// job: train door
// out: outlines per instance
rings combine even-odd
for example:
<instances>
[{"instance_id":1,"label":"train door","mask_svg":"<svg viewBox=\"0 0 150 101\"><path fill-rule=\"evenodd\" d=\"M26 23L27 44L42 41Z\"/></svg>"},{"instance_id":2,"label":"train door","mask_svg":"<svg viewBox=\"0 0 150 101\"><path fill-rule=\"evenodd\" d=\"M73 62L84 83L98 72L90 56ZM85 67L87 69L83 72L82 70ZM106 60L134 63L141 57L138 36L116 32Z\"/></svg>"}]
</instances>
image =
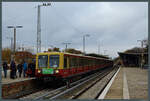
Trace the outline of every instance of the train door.
<instances>
[{"instance_id":1,"label":"train door","mask_svg":"<svg viewBox=\"0 0 150 101\"><path fill-rule=\"evenodd\" d=\"M68 76L69 74L69 67L68 60L68 56L65 56L64 54L64 62L63 60L64 64L63 69L64 76Z\"/></svg>"}]
</instances>

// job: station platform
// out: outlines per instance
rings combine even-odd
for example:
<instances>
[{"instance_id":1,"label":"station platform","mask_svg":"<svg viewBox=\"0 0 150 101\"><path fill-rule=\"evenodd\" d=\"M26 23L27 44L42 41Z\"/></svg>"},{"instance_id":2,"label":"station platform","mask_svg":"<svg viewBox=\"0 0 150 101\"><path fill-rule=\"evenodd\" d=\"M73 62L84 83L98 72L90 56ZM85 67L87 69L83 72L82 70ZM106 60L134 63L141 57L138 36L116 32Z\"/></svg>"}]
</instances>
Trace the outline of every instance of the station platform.
<instances>
[{"instance_id":1,"label":"station platform","mask_svg":"<svg viewBox=\"0 0 150 101\"><path fill-rule=\"evenodd\" d=\"M120 67L117 72L106 87L102 93L99 97L98 99L144 99L144 100L148 99L148 69L142 69L138 67L137 68L135 67Z\"/></svg>"},{"instance_id":2,"label":"station platform","mask_svg":"<svg viewBox=\"0 0 150 101\"><path fill-rule=\"evenodd\" d=\"M11 79L10 76L10 70L8 70L7 73L7 78L4 78L4 72L2 70L2 84L7 84L11 83L24 81L29 80L36 79L33 77L25 77L24 79L23 74L22 72L22 75L19 79L19 74L17 72L17 75L18 77L14 79Z\"/></svg>"},{"instance_id":3,"label":"station platform","mask_svg":"<svg viewBox=\"0 0 150 101\"><path fill-rule=\"evenodd\" d=\"M32 91L33 89L37 89L39 87L38 83L39 83L34 77L30 78L32 77L25 77L24 79L23 75L23 73L20 79L17 72L17 75L18 77L14 79L11 79L10 76L10 70L8 70L7 73L7 78L4 78L4 73L2 70L2 98L7 99L12 98L16 98L18 96L22 96L24 94L30 93L29 91L33 92Z\"/></svg>"}]
</instances>

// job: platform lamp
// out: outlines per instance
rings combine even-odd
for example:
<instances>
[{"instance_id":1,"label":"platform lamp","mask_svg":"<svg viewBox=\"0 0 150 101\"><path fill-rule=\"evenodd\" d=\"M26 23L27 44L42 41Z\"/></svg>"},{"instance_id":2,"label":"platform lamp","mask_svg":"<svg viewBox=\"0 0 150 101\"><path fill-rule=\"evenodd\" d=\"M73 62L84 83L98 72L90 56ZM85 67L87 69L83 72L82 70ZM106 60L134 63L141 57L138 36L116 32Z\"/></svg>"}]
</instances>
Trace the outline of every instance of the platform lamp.
<instances>
[{"instance_id":1,"label":"platform lamp","mask_svg":"<svg viewBox=\"0 0 150 101\"><path fill-rule=\"evenodd\" d=\"M43 6L51 6L51 3L44 3L42 4L37 6L38 10L36 11L38 11L37 18L37 53L40 52L41 52L41 18L40 11L41 13L40 8Z\"/></svg>"},{"instance_id":2,"label":"platform lamp","mask_svg":"<svg viewBox=\"0 0 150 101\"><path fill-rule=\"evenodd\" d=\"M16 47L16 29L19 28L23 28L23 26L7 26L7 28L13 28L14 30L14 44L13 51L13 55L15 55ZM13 58L15 57L10 57Z\"/></svg>"}]
</instances>

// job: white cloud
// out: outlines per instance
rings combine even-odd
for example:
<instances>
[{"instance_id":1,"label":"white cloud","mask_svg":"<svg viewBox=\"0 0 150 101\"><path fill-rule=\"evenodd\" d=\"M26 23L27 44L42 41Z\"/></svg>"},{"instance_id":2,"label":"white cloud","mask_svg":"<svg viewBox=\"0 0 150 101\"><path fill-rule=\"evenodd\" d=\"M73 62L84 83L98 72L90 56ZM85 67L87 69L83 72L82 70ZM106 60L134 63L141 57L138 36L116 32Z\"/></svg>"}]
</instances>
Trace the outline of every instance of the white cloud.
<instances>
[{"instance_id":1,"label":"white cloud","mask_svg":"<svg viewBox=\"0 0 150 101\"><path fill-rule=\"evenodd\" d=\"M120 3L101 2L93 3L95 2L83 3L61 3L55 2L49 7L41 7L41 22L42 44L47 47L50 45L56 46L62 49L64 49L62 42L69 42L73 43L69 47L78 49L82 50L83 34L90 34L90 37L86 38L86 48L87 52L97 52L98 42L100 43L101 47L101 51L108 50L107 53L111 56L117 56L117 51L123 51L138 45L137 40L142 39L148 37L148 3L144 2L125 3L119 2ZM8 25L23 25L23 28L17 30L17 39L23 42L28 42L32 44L32 45L36 45L37 12L37 8L34 7L41 3L3 3L3 24L2 28L3 34L3 46L7 46L10 42L4 38L7 36L13 36L13 31L5 27Z\"/></svg>"}]
</instances>

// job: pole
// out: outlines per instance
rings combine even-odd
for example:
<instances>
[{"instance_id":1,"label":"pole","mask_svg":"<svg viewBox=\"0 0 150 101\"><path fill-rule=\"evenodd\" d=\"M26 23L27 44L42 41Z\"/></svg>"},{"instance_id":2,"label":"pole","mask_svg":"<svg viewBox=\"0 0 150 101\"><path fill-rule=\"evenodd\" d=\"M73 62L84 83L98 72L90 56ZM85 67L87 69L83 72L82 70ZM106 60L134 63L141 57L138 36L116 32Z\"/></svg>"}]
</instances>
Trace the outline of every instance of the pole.
<instances>
[{"instance_id":1,"label":"pole","mask_svg":"<svg viewBox=\"0 0 150 101\"><path fill-rule=\"evenodd\" d=\"M10 46L13 46L13 53L12 58L14 58L16 50L16 28L22 28L22 26L9 26L6 28L14 28L14 41L13 45ZM11 41L12 43L12 38Z\"/></svg>"},{"instance_id":2,"label":"pole","mask_svg":"<svg viewBox=\"0 0 150 101\"><path fill-rule=\"evenodd\" d=\"M143 61L144 50L143 46L144 44L144 40L136 40L141 42L142 53L141 51L141 69L143 65L143 63L144 59Z\"/></svg>"},{"instance_id":3,"label":"pole","mask_svg":"<svg viewBox=\"0 0 150 101\"><path fill-rule=\"evenodd\" d=\"M7 37L5 38L10 39L10 48L12 52L13 50L13 37Z\"/></svg>"},{"instance_id":4,"label":"pole","mask_svg":"<svg viewBox=\"0 0 150 101\"><path fill-rule=\"evenodd\" d=\"M85 36L83 36L83 53L85 53Z\"/></svg>"},{"instance_id":5,"label":"pole","mask_svg":"<svg viewBox=\"0 0 150 101\"><path fill-rule=\"evenodd\" d=\"M22 44L22 51L24 51L24 44Z\"/></svg>"},{"instance_id":6,"label":"pole","mask_svg":"<svg viewBox=\"0 0 150 101\"><path fill-rule=\"evenodd\" d=\"M11 52L13 49L13 38L11 36Z\"/></svg>"},{"instance_id":7,"label":"pole","mask_svg":"<svg viewBox=\"0 0 150 101\"><path fill-rule=\"evenodd\" d=\"M40 17L40 5L38 5L38 10L37 23L37 53L40 52L41 52L41 30Z\"/></svg>"},{"instance_id":8,"label":"pole","mask_svg":"<svg viewBox=\"0 0 150 101\"><path fill-rule=\"evenodd\" d=\"M37 18L37 53L40 52L41 52L41 22L40 9L41 6L50 6L52 4L49 3L45 4L47 3L43 3L43 5L38 5L38 9L37 13L38 11Z\"/></svg>"},{"instance_id":9,"label":"pole","mask_svg":"<svg viewBox=\"0 0 150 101\"><path fill-rule=\"evenodd\" d=\"M16 45L16 28L14 28L14 53L15 55Z\"/></svg>"},{"instance_id":10,"label":"pole","mask_svg":"<svg viewBox=\"0 0 150 101\"><path fill-rule=\"evenodd\" d=\"M104 55L105 55L107 50L104 50Z\"/></svg>"},{"instance_id":11,"label":"pole","mask_svg":"<svg viewBox=\"0 0 150 101\"><path fill-rule=\"evenodd\" d=\"M98 43L98 54L100 54L100 45Z\"/></svg>"},{"instance_id":12,"label":"pole","mask_svg":"<svg viewBox=\"0 0 150 101\"><path fill-rule=\"evenodd\" d=\"M61 44L65 44L65 53L67 50L67 45L72 43L63 43Z\"/></svg>"},{"instance_id":13,"label":"pole","mask_svg":"<svg viewBox=\"0 0 150 101\"><path fill-rule=\"evenodd\" d=\"M66 44L66 51L67 49L67 42Z\"/></svg>"},{"instance_id":14,"label":"pole","mask_svg":"<svg viewBox=\"0 0 150 101\"><path fill-rule=\"evenodd\" d=\"M143 57L144 53L143 42L144 42L143 39L141 44L142 50L142 54L140 55L142 55L141 59L142 57L141 61L142 59L141 64L141 68L143 68L143 60L144 62Z\"/></svg>"},{"instance_id":15,"label":"pole","mask_svg":"<svg viewBox=\"0 0 150 101\"><path fill-rule=\"evenodd\" d=\"M89 34L85 34L87 35L83 35L83 52L85 55L85 37L89 37Z\"/></svg>"},{"instance_id":16,"label":"pole","mask_svg":"<svg viewBox=\"0 0 150 101\"><path fill-rule=\"evenodd\" d=\"M39 7L39 52L41 52L41 20L40 9L40 5Z\"/></svg>"}]
</instances>

